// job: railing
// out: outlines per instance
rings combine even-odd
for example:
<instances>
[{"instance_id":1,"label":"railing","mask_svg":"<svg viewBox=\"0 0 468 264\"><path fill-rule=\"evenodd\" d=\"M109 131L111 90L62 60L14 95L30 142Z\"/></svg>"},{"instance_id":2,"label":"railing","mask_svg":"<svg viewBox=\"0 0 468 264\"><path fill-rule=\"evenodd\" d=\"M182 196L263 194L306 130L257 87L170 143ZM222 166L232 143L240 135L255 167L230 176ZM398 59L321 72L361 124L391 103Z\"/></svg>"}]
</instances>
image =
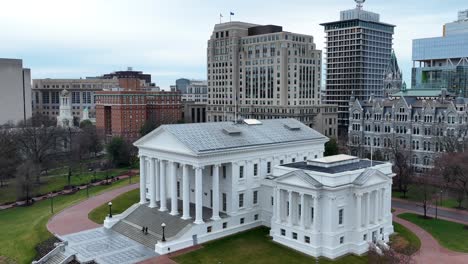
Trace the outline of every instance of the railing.
<instances>
[{"instance_id":1,"label":"railing","mask_svg":"<svg viewBox=\"0 0 468 264\"><path fill-rule=\"evenodd\" d=\"M47 262L47 260L48 260L57 254L65 251L66 242L62 242L58 243L55 243L56 247L40 259L36 261L32 261L32 264L43 264Z\"/></svg>"}]
</instances>

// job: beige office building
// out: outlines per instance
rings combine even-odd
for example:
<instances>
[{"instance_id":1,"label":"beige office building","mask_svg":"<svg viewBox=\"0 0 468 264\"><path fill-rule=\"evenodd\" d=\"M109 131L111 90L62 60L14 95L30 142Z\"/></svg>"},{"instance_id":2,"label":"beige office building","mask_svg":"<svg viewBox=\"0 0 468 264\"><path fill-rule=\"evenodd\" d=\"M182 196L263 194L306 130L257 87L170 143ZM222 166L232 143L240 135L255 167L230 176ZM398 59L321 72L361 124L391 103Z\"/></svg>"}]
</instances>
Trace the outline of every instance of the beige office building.
<instances>
[{"instance_id":1,"label":"beige office building","mask_svg":"<svg viewBox=\"0 0 468 264\"><path fill-rule=\"evenodd\" d=\"M272 119L293 117L312 127L314 123L322 123L318 114L322 109L320 96L321 76L321 51L317 50L312 36L283 31L282 27L271 25L265 26L241 22L229 22L215 25L214 30L208 42L207 57L208 93L207 122L214 122L234 120L240 118ZM331 111L336 107L329 107Z\"/></svg>"},{"instance_id":2,"label":"beige office building","mask_svg":"<svg viewBox=\"0 0 468 264\"><path fill-rule=\"evenodd\" d=\"M23 68L22 60L18 59L6 59L0 58L0 125L10 122L15 124L28 118L31 116L31 70Z\"/></svg>"},{"instance_id":3,"label":"beige office building","mask_svg":"<svg viewBox=\"0 0 468 264\"><path fill-rule=\"evenodd\" d=\"M106 89L111 89L119 86L119 82L117 78L111 79L102 79L91 78L87 79L37 79L33 80L33 113L40 113L55 118L59 116L59 97L61 91L66 90L71 93L71 105L73 117L79 121L82 118L84 109L88 108L90 118L95 119L95 108L94 93Z\"/></svg>"}]
</instances>

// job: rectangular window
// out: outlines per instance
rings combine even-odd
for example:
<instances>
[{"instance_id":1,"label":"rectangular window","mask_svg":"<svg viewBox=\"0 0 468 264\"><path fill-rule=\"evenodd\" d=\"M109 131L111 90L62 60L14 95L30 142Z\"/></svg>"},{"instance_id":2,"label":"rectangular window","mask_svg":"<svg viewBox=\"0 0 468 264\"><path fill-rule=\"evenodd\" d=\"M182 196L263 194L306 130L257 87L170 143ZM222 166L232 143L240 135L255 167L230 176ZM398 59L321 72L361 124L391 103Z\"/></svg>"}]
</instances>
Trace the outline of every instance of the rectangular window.
<instances>
[{"instance_id":1,"label":"rectangular window","mask_svg":"<svg viewBox=\"0 0 468 264\"><path fill-rule=\"evenodd\" d=\"M80 104L80 92L72 92L72 104Z\"/></svg>"},{"instance_id":2,"label":"rectangular window","mask_svg":"<svg viewBox=\"0 0 468 264\"><path fill-rule=\"evenodd\" d=\"M295 158L292 158L292 163L293 163L297 160Z\"/></svg>"},{"instance_id":3,"label":"rectangular window","mask_svg":"<svg viewBox=\"0 0 468 264\"><path fill-rule=\"evenodd\" d=\"M223 226L222 224L223 229L226 229L227 227L228 222L227 224L227 222L223 222Z\"/></svg>"},{"instance_id":4,"label":"rectangular window","mask_svg":"<svg viewBox=\"0 0 468 264\"><path fill-rule=\"evenodd\" d=\"M308 236L304 236L304 241L305 243L310 244L310 237Z\"/></svg>"},{"instance_id":5,"label":"rectangular window","mask_svg":"<svg viewBox=\"0 0 468 264\"><path fill-rule=\"evenodd\" d=\"M240 224L244 224L245 220L245 218L240 218Z\"/></svg>"},{"instance_id":6,"label":"rectangular window","mask_svg":"<svg viewBox=\"0 0 468 264\"><path fill-rule=\"evenodd\" d=\"M283 160L280 160L280 161L281 166L284 162Z\"/></svg>"},{"instance_id":7,"label":"rectangular window","mask_svg":"<svg viewBox=\"0 0 468 264\"><path fill-rule=\"evenodd\" d=\"M244 166L240 166L239 169L239 177L241 180L244 176Z\"/></svg>"},{"instance_id":8,"label":"rectangular window","mask_svg":"<svg viewBox=\"0 0 468 264\"><path fill-rule=\"evenodd\" d=\"M298 212L300 218L301 215L301 204L298 204Z\"/></svg>"},{"instance_id":9,"label":"rectangular window","mask_svg":"<svg viewBox=\"0 0 468 264\"><path fill-rule=\"evenodd\" d=\"M259 217L258 216L260 215L256 214L254 216L254 220L257 221Z\"/></svg>"},{"instance_id":10,"label":"rectangular window","mask_svg":"<svg viewBox=\"0 0 468 264\"><path fill-rule=\"evenodd\" d=\"M314 218L314 209L315 208L311 207L311 219L313 222Z\"/></svg>"},{"instance_id":11,"label":"rectangular window","mask_svg":"<svg viewBox=\"0 0 468 264\"><path fill-rule=\"evenodd\" d=\"M239 208L243 208L244 206L244 194L242 193L240 194L239 195Z\"/></svg>"},{"instance_id":12,"label":"rectangular window","mask_svg":"<svg viewBox=\"0 0 468 264\"><path fill-rule=\"evenodd\" d=\"M224 179L226 179L226 166L223 165L222 168L222 174Z\"/></svg>"},{"instance_id":13,"label":"rectangular window","mask_svg":"<svg viewBox=\"0 0 468 264\"><path fill-rule=\"evenodd\" d=\"M364 234L363 236L363 240L366 241L367 241L367 234Z\"/></svg>"},{"instance_id":14,"label":"rectangular window","mask_svg":"<svg viewBox=\"0 0 468 264\"><path fill-rule=\"evenodd\" d=\"M180 197L180 181L177 181L177 197Z\"/></svg>"},{"instance_id":15,"label":"rectangular window","mask_svg":"<svg viewBox=\"0 0 468 264\"><path fill-rule=\"evenodd\" d=\"M271 204L273 207L274 203L274 198L275 197L271 196Z\"/></svg>"},{"instance_id":16,"label":"rectangular window","mask_svg":"<svg viewBox=\"0 0 468 264\"><path fill-rule=\"evenodd\" d=\"M296 240L297 240L297 233L293 232L292 234L292 238Z\"/></svg>"},{"instance_id":17,"label":"rectangular window","mask_svg":"<svg viewBox=\"0 0 468 264\"><path fill-rule=\"evenodd\" d=\"M339 223L337 224L342 225L343 223L343 215L344 209L339 209Z\"/></svg>"},{"instance_id":18,"label":"rectangular window","mask_svg":"<svg viewBox=\"0 0 468 264\"><path fill-rule=\"evenodd\" d=\"M253 170L254 176L256 176L258 175L258 164L254 164L254 172Z\"/></svg>"},{"instance_id":19,"label":"rectangular window","mask_svg":"<svg viewBox=\"0 0 468 264\"><path fill-rule=\"evenodd\" d=\"M271 173L271 162L267 162L267 172L268 174Z\"/></svg>"},{"instance_id":20,"label":"rectangular window","mask_svg":"<svg viewBox=\"0 0 468 264\"><path fill-rule=\"evenodd\" d=\"M344 242L344 236L340 237L340 244L343 244Z\"/></svg>"},{"instance_id":21,"label":"rectangular window","mask_svg":"<svg viewBox=\"0 0 468 264\"><path fill-rule=\"evenodd\" d=\"M222 193L222 209L225 213L227 210L227 197L226 193Z\"/></svg>"},{"instance_id":22,"label":"rectangular window","mask_svg":"<svg viewBox=\"0 0 468 264\"><path fill-rule=\"evenodd\" d=\"M282 236L285 236L286 234L286 233L285 229L281 229L280 231Z\"/></svg>"},{"instance_id":23,"label":"rectangular window","mask_svg":"<svg viewBox=\"0 0 468 264\"><path fill-rule=\"evenodd\" d=\"M211 233L212 231L212 226L208 226L207 229L207 233Z\"/></svg>"},{"instance_id":24,"label":"rectangular window","mask_svg":"<svg viewBox=\"0 0 468 264\"><path fill-rule=\"evenodd\" d=\"M253 204L257 204L258 202L258 191L254 191L253 194Z\"/></svg>"}]
</instances>

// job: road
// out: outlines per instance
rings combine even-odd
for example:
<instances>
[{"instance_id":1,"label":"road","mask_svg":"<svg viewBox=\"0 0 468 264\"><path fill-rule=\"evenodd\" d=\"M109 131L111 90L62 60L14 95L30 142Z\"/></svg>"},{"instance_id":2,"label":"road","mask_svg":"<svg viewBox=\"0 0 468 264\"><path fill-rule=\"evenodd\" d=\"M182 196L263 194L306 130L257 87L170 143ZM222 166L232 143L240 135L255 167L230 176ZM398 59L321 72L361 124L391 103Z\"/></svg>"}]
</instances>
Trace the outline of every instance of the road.
<instances>
[{"instance_id":1,"label":"road","mask_svg":"<svg viewBox=\"0 0 468 264\"><path fill-rule=\"evenodd\" d=\"M456 209L447 209L442 207L438 207L438 216L448 219L454 220L458 222L463 222L468 224L468 212L455 210ZM404 201L397 199L392 199L392 207L415 212L420 214L424 214L424 210L420 204L414 202ZM428 215L435 217L435 207L431 206L428 210Z\"/></svg>"}]
</instances>

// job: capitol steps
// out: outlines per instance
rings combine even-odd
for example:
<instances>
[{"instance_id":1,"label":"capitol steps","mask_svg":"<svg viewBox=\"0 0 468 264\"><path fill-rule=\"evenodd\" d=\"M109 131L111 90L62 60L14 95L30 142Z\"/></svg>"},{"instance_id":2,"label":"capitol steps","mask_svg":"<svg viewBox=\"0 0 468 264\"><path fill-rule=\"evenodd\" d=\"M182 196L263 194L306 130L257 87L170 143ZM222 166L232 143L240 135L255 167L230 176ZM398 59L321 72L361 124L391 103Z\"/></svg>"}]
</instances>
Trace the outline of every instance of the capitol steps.
<instances>
[{"instance_id":1,"label":"capitol steps","mask_svg":"<svg viewBox=\"0 0 468 264\"><path fill-rule=\"evenodd\" d=\"M155 249L155 245L159 239L160 241L162 236L161 236L150 231L148 234L144 234L141 227L129 222L125 220L121 220L112 227L112 231L113 230L149 248L153 250Z\"/></svg>"},{"instance_id":2,"label":"capitol steps","mask_svg":"<svg viewBox=\"0 0 468 264\"><path fill-rule=\"evenodd\" d=\"M63 263L63 261L68 257L60 252L59 252L54 255L55 256L50 257L47 261L44 262L44 264L59 264Z\"/></svg>"}]
</instances>

